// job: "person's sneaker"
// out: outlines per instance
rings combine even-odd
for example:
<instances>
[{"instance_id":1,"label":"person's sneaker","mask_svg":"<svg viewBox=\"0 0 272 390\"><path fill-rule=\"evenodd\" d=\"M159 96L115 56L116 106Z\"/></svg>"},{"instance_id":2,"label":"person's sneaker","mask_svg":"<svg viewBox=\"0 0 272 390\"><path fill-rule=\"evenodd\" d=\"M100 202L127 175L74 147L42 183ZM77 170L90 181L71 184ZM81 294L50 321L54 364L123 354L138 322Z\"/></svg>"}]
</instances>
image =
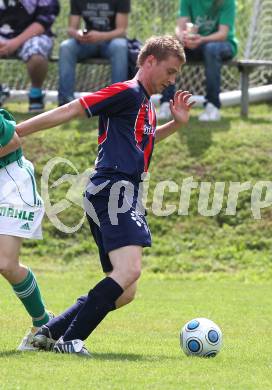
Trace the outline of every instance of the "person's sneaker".
<instances>
[{"instance_id":1,"label":"person's sneaker","mask_svg":"<svg viewBox=\"0 0 272 390\"><path fill-rule=\"evenodd\" d=\"M33 327L31 327L31 328L26 334L23 338L20 344L17 348L18 351L36 351L37 349L32 345L33 339L33 338L35 334L39 328Z\"/></svg>"},{"instance_id":2,"label":"person's sneaker","mask_svg":"<svg viewBox=\"0 0 272 390\"><path fill-rule=\"evenodd\" d=\"M156 116L157 118L157 120L168 120L172 118L172 114L170 108L170 103L168 102L164 102L160 105L159 110Z\"/></svg>"},{"instance_id":3,"label":"person's sneaker","mask_svg":"<svg viewBox=\"0 0 272 390\"><path fill-rule=\"evenodd\" d=\"M83 341L79 339L77 339L69 341L64 341L62 336L55 344L52 350L56 353L75 354L77 354L76 355L90 358L92 356L91 355L85 346Z\"/></svg>"},{"instance_id":4,"label":"person's sneaker","mask_svg":"<svg viewBox=\"0 0 272 390\"><path fill-rule=\"evenodd\" d=\"M37 332L42 328L40 327L34 327L33 325L23 338L21 342L17 348L18 351L35 351L39 349L33 345L34 336L35 336ZM50 312L49 313L49 319L50 321L53 317L54 319L54 314Z\"/></svg>"},{"instance_id":5,"label":"person's sneaker","mask_svg":"<svg viewBox=\"0 0 272 390\"><path fill-rule=\"evenodd\" d=\"M0 84L0 107L2 106L8 97L10 97L10 91L8 87L8 86Z\"/></svg>"},{"instance_id":6,"label":"person's sneaker","mask_svg":"<svg viewBox=\"0 0 272 390\"><path fill-rule=\"evenodd\" d=\"M46 325L43 325L34 335L32 339L32 345L35 349L48 351L52 351L54 346L56 342L53 338L49 329Z\"/></svg>"},{"instance_id":7,"label":"person's sneaker","mask_svg":"<svg viewBox=\"0 0 272 390\"><path fill-rule=\"evenodd\" d=\"M209 102L208 102L205 107L205 110L198 116L199 121L218 121L221 119L220 110L216 106Z\"/></svg>"},{"instance_id":8,"label":"person's sneaker","mask_svg":"<svg viewBox=\"0 0 272 390\"><path fill-rule=\"evenodd\" d=\"M29 107L28 112L31 113L40 113L44 111L44 98L45 94L43 92L41 95L37 97L33 97L29 96Z\"/></svg>"}]
</instances>

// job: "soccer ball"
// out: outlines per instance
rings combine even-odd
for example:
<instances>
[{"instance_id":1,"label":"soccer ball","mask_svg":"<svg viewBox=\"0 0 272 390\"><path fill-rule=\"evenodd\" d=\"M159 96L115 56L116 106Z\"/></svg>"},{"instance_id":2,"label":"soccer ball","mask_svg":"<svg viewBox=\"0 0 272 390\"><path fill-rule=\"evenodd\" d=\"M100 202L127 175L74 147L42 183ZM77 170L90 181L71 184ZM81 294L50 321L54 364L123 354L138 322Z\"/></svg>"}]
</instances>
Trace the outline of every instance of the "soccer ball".
<instances>
[{"instance_id":1,"label":"soccer ball","mask_svg":"<svg viewBox=\"0 0 272 390\"><path fill-rule=\"evenodd\" d=\"M180 333L180 343L181 347L186 355L190 355L206 357L212 357L216 356L219 352L221 348L222 344L222 333L219 327L212 321L208 319L204 318L197 318L193 319L185 324Z\"/></svg>"}]
</instances>

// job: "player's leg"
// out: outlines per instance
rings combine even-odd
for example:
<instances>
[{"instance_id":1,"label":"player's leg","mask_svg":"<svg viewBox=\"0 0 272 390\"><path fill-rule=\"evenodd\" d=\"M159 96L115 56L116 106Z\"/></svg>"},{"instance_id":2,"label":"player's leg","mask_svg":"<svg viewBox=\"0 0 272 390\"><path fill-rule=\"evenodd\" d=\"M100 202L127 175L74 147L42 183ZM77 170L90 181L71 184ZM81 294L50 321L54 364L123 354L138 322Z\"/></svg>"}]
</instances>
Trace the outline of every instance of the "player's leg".
<instances>
[{"instance_id":1,"label":"player's leg","mask_svg":"<svg viewBox=\"0 0 272 390\"><path fill-rule=\"evenodd\" d=\"M35 334L33 344L37 348L51 351L56 342L66 331L72 322L83 306L86 301L88 296L86 295L78 298L74 305L70 307L60 315L53 318L45 325L43 325L39 331ZM118 309L128 304L134 300L136 292L137 287L137 283L135 282L125 290L121 296L116 300L115 304L115 308Z\"/></svg>"},{"instance_id":2,"label":"player's leg","mask_svg":"<svg viewBox=\"0 0 272 390\"><path fill-rule=\"evenodd\" d=\"M90 58L98 54L98 49L97 45L91 44L82 44L76 40L71 38L62 42L60 46L59 53L59 61L58 65L59 69L59 79L58 96L59 106L67 103L74 99L74 95L76 71L76 65L78 61L85 59Z\"/></svg>"},{"instance_id":3,"label":"player's leg","mask_svg":"<svg viewBox=\"0 0 272 390\"><path fill-rule=\"evenodd\" d=\"M56 342L66 331L70 325L73 320L81 309L87 299L87 295L78 298L76 302L69 308L59 315L53 318L45 325L43 325L35 335L33 341L33 345L39 349L48 350L52 350Z\"/></svg>"},{"instance_id":4,"label":"player's leg","mask_svg":"<svg viewBox=\"0 0 272 390\"><path fill-rule=\"evenodd\" d=\"M66 331L85 303L87 299L87 295L79 297L73 306L70 307L60 315L53 318L47 324L42 326L40 330L38 331L34 337L33 345L39 349L52 350L52 349L56 342ZM136 292L137 287L137 283L135 282L125 290L121 296L115 301L115 308L118 309L128 304L134 300Z\"/></svg>"},{"instance_id":5,"label":"player's leg","mask_svg":"<svg viewBox=\"0 0 272 390\"><path fill-rule=\"evenodd\" d=\"M10 283L16 295L20 299L31 318L33 323L32 334L36 332L39 327L46 323L50 319L49 314L46 310L35 275L33 273L30 269L19 262L19 255L22 242L22 238L5 235L0 235L0 272L5 279ZM30 344L29 336L23 341L19 347L20 350L26 350L33 349Z\"/></svg>"},{"instance_id":6,"label":"player's leg","mask_svg":"<svg viewBox=\"0 0 272 390\"><path fill-rule=\"evenodd\" d=\"M109 255L113 268L112 272L97 284L93 289L89 291L86 301L72 322L63 336L57 342L54 347L54 351L60 353L78 353L79 355L90 356L88 352L84 346L83 342L101 322L110 311L116 309L116 303L126 289L133 285L140 276L141 272L142 247L133 245L124 247L111 251Z\"/></svg>"},{"instance_id":7,"label":"player's leg","mask_svg":"<svg viewBox=\"0 0 272 390\"><path fill-rule=\"evenodd\" d=\"M232 58L232 53L231 44L228 42L210 42L203 45L203 55L205 67L206 87L206 99L207 103L206 108L208 113L207 118L204 115L204 120L207 119L213 121L220 120L220 112L221 104L219 96L220 92L221 82L221 71L223 60L227 60Z\"/></svg>"},{"instance_id":8,"label":"player's leg","mask_svg":"<svg viewBox=\"0 0 272 390\"><path fill-rule=\"evenodd\" d=\"M65 333L63 339L67 341L76 339L85 340L99 324L109 312L116 308L116 302L127 288L134 283L140 277L141 271L142 248L138 246L127 246L111 251L109 255L113 268L113 271L105 278L98 283L88 294L87 300L82 308Z\"/></svg>"},{"instance_id":9,"label":"player's leg","mask_svg":"<svg viewBox=\"0 0 272 390\"><path fill-rule=\"evenodd\" d=\"M35 276L31 270L19 262L19 257L22 241L21 237L38 239L42 238L42 231L41 224L44 213L44 209L42 201L36 189L33 164L23 157L22 158L0 170L0 272L9 282L12 286L15 293L22 302L33 321L33 327L23 340L19 347L20 350L24 350L33 349L30 343L34 332L49 320L49 314L45 309L38 285Z\"/></svg>"},{"instance_id":10,"label":"player's leg","mask_svg":"<svg viewBox=\"0 0 272 390\"><path fill-rule=\"evenodd\" d=\"M123 203L128 201L123 190L123 182L120 188L114 188L114 194L109 195L110 190L110 186L105 187L98 195L92 195L92 181L87 188L86 195L84 199L84 205L92 233L99 249L100 258L103 270L108 276L97 284L89 293L87 300L63 336L63 341L70 341L76 339L85 340L92 332L110 311L116 309L116 302L127 289L137 281L141 273L142 246L150 246L151 242L150 233L144 217L137 214L136 218L136 210L129 204L126 212L118 213L118 224L112 224L109 215L107 198L118 203ZM94 209L100 221L99 226L94 222ZM136 205L137 199L135 196L134 202Z\"/></svg>"},{"instance_id":11,"label":"player's leg","mask_svg":"<svg viewBox=\"0 0 272 390\"><path fill-rule=\"evenodd\" d=\"M42 327L39 331L35 336L34 340L35 346L41 349L51 350L55 341L65 334L70 325L81 309L85 303L89 295L86 295L79 298L74 304L61 314L52 319L49 323ZM111 272L113 268L108 255L105 251L103 245L103 241L101 231L99 227L95 224L91 218L87 215L91 231L98 248L101 265L104 272L107 275L109 271Z\"/></svg>"},{"instance_id":12,"label":"player's leg","mask_svg":"<svg viewBox=\"0 0 272 390\"><path fill-rule=\"evenodd\" d=\"M136 287L136 280L139 278L141 270L142 246L150 246L151 242L150 232L143 216L138 216L136 221L134 214L129 211L119 215L120 219L118 224L114 226L110 223L108 212L108 202L105 201L108 195L109 188L107 187L103 193L98 196L94 196L87 191L84 204L93 237L98 246L100 258L103 270L108 276L96 285L89 293L86 301L68 328L63 337L57 344L55 350L58 352L70 352L73 348L73 340L79 339L84 341L109 312L132 300ZM100 219L100 227L95 223L91 211L94 207ZM120 299L125 290L128 292ZM54 329L50 326L53 334ZM127 243L133 243L131 246Z\"/></svg>"},{"instance_id":13,"label":"player's leg","mask_svg":"<svg viewBox=\"0 0 272 390\"><path fill-rule=\"evenodd\" d=\"M53 45L53 38L43 34L41 35L35 36L27 40L23 45L18 54L19 57L26 63L27 69L31 83L31 87L29 93L29 112L37 113L43 111L44 107L44 94L42 91L42 87L46 77L48 69L48 59L51 53Z\"/></svg>"},{"instance_id":14,"label":"player's leg","mask_svg":"<svg viewBox=\"0 0 272 390\"><path fill-rule=\"evenodd\" d=\"M124 38L116 38L102 44L101 47L101 53L102 57L108 58L111 64L112 79L112 83L119 82L127 80L128 76L128 49L127 40Z\"/></svg>"},{"instance_id":15,"label":"player's leg","mask_svg":"<svg viewBox=\"0 0 272 390\"><path fill-rule=\"evenodd\" d=\"M41 89L44 81L46 77L48 69L48 59L40 55L34 55L29 58L29 59L27 63L27 68L31 83L33 89Z\"/></svg>"}]
</instances>

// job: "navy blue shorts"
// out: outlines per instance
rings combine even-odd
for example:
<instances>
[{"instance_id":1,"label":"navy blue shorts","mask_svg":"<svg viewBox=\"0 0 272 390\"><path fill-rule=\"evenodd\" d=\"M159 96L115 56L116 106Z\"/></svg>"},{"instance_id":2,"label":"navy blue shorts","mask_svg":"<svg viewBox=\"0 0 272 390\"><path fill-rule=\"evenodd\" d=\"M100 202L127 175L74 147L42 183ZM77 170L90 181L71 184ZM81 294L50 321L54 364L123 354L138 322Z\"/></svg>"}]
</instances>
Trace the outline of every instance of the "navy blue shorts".
<instances>
[{"instance_id":1,"label":"navy blue shorts","mask_svg":"<svg viewBox=\"0 0 272 390\"><path fill-rule=\"evenodd\" d=\"M87 217L93 237L98 247L101 264L104 272L110 272L113 268L108 255L110 251L129 245L137 245L143 247L151 247L151 234L142 209L138 205L138 187L127 182L110 179L105 186L105 180L92 178L87 187L84 197L84 205Z\"/></svg>"}]
</instances>

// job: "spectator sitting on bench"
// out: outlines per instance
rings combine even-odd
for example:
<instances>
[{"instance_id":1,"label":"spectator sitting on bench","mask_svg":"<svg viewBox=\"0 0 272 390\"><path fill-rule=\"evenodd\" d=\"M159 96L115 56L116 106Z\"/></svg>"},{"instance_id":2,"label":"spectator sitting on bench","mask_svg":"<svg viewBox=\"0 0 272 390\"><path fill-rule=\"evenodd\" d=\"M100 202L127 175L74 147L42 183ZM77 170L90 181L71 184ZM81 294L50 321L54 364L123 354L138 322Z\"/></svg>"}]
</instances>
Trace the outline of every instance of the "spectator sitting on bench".
<instances>
[{"instance_id":1,"label":"spectator sitting on bench","mask_svg":"<svg viewBox=\"0 0 272 390\"><path fill-rule=\"evenodd\" d=\"M48 58L52 50L53 44L53 35L50 28L59 12L59 5L58 0L20 0L22 1L15 0L13 1L0 1L0 58L3 58L16 56L21 59L26 63L28 72L31 82L31 87L29 93L29 112L41 112L44 108L42 86L47 74L48 62Z\"/></svg>"},{"instance_id":2,"label":"spectator sitting on bench","mask_svg":"<svg viewBox=\"0 0 272 390\"><path fill-rule=\"evenodd\" d=\"M180 16L177 22L176 34L183 43L185 50L187 61L204 61L206 82L205 110L199 116L199 121L215 121L220 120L220 109L221 105L219 97L221 80L221 73L222 61L230 60L237 54L237 42L235 36L235 0L181 0L180 7ZM169 86L162 94L160 110L158 114L158 119L168 119L171 114L169 106L169 100L174 96L175 86Z\"/></svg>"},{"instance_id":3,"label":"spectator sitting on bench","mask_svg":"<svg viewBox=\"0 0 272 390\"><path fill-rule=\"evenodd\" d=\"M111 64L112 74L112 83L119 82L126 80L128 76L128 52L126 36L126 32L128 25L128 15L130 11L130 0L71 0L71 5L68 32L71 38L66 40L61 43L59 54L59 89L58 93L59 105L62 105L74 99L75 78L76 64L78 61L94 57L100 57L109 59ZM84 30L79 29L82 17L86 26Z\"/></svg>"}]
</instances>

